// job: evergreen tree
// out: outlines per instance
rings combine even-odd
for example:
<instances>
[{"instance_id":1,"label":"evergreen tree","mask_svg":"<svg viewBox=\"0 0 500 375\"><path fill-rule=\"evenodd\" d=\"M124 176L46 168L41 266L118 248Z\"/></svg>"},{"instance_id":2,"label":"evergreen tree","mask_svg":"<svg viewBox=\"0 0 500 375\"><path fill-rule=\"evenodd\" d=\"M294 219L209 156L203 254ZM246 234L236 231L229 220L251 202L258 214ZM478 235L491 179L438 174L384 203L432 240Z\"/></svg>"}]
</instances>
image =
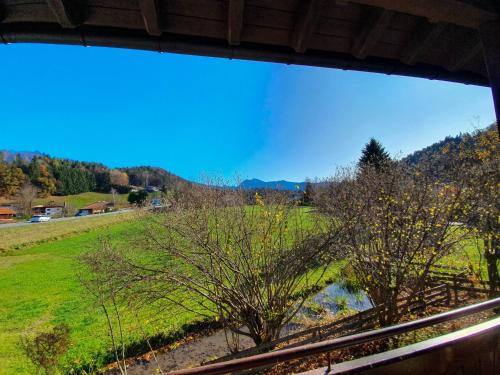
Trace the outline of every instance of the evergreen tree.
<instances>
[{"instance_id":1,"label":"evergreen tree","mask_svg":"<svg viewBox=\"0 0 500 375\"><path fill-rule=\"evenodd\" d=\"M380 142L373 138L372 137L368 143L365 146L362 151L362 155L359 160L358 165L361 169L366 166L370 166L374 167L379 170L388 162L390 161L390 156Z\"/></svg>"},{"instance_id":2,"label":"evergreen tree","mask_svg":"<svg viewBox=\"0 0 500 375\"><path fill-rule=\"evenodd\" d=\"M97 170L94 175L95 177L95 189L100 192L109 192L111 186L111 182L110 175L108 170Z\"/></svg>"},{"instance_id":3,"label":"evergreen tree","mask_svg":"<svg viewBox=\"0 0 500 375\"><path fill-rule=\"evenodd\" d=\"M302 204L305 205L309 205L312 203L313 199L313 187L311 182L310 181L306 181L305 188L303 193Z\"/></svg>"}]
</instances>

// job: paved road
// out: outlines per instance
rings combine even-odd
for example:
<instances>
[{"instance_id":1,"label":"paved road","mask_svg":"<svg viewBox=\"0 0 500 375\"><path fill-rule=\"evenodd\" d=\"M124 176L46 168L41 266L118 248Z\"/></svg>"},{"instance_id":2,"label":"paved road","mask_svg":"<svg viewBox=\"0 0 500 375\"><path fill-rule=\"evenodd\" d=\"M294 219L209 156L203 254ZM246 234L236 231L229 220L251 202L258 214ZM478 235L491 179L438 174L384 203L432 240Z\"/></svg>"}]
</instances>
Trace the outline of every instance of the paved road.
<instances>
[{"instance_id":1,"label":"paved road","mask_svg":"<svg viewBox=\"0 0 500 375\"><path fill-rule=\"evenodd\" d=\"M76 217L76 216L60 218L52 219L47 223L54 222L76 220L88 218L88 219L96 217L100 217L104 216L121 214L134 211L134 209L125 209L106 213L93 215L83 216ZM42 225L48 222L38 223L33 223L25 221L26 222L21 222L4 224L0 224L0 230L2 229L16 227L20 227L30 225Z\"/></svg>"}]
</instances>

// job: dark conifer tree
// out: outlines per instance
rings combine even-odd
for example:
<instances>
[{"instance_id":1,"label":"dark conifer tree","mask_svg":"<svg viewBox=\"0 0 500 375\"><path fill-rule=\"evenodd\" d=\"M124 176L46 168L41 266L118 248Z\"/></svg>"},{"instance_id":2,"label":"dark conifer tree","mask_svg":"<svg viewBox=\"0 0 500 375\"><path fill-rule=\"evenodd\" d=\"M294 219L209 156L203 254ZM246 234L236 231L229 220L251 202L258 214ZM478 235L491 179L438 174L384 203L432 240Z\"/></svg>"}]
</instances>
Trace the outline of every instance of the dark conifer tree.
<instances>
[{"instance_id":1,"label":"dark conifer tree","mask_svg":"<svg viewBox=\"0 0 500 375\"><path fill-rule=\"evenodd\" d=\"M361 169L366 166L370 166L380 169L386 164L390 161L390 156L380 142L373 138L371 138L369 142L365 145L362 151L362 155L359 160L358 165Z\"/></svg>"}]
</instances>

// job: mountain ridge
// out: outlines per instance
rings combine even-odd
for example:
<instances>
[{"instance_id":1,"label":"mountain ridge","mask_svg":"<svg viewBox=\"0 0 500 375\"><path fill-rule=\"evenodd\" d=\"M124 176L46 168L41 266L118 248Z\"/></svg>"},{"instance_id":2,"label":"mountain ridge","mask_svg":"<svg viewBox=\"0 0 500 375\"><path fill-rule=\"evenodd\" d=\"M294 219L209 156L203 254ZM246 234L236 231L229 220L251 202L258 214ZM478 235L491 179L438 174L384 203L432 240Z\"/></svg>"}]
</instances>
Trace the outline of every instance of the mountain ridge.
<instances>
[{"instance_id":1,"label":"mountain ridge","mask_svg":"<svg viewBox=\"0 0 500 375\"><path fill-rule=\"evenodd\" d=\"M247 179L242 181L238 186L239 188L248 189L262 189L285 190L296 191L305 189L306 182L294 182L285 180L269 181L265 181L255 178L251 179Z\"/></svg>"}]
</instances>

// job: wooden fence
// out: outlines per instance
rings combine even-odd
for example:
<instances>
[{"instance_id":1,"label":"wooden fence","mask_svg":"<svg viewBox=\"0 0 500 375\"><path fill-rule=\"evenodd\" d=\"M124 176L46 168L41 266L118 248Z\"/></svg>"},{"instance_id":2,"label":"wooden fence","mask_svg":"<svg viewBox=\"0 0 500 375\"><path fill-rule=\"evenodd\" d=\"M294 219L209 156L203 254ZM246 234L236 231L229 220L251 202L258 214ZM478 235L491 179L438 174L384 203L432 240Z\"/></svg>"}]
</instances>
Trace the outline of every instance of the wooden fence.
<instances>
[{"instance_id":1,"label":"wooden fence","mask_svg":"<svg viewBox=\"0 0 500 375\"><path fill-rule=\"evenodd\" d=\"M374 328L378 325L377 314L385 305L380 305L341 319L331 323L306 329L280 338L271 342L244 350L203 363L212 364L250 356L279 349L291 348L323 340L355 333ZM422 310L427 307L443 304L449 306L452 302L456 305L460 304L459 291L470 291L484 294L489 292L485 282L472 281L468 269L441 265L434 265L429 272L429 278L433 287L416 294L417 299L413 298L409 301L405 296L398 299L398 310L406 309L409 313ZM480 284L479 288L474 285Z\"/></svg>"},{"instance_id":2,"label":"wooden fence","mask_svg":"<svg viewBox=\"0 0 500 375\"><path fill-rule=\"evenodd\" d=\"M280 349L287 348L291 348L306 344L323 340L329 338L343 336L376 327L378 312L385 307L381 305L360 312L325 325L310 328L280 338L271 342L244 350L237 353L222 357L204 364L216 363L249 356L272 350L277 347ZM409 312L415 312L437 304L444 303L449 305L451 301L451 291L449 285L445 284L441 284L417 294L418 299L410 301L403 297L398 299L398 309L405 309Z\"/></svg>"}]
</instances>

